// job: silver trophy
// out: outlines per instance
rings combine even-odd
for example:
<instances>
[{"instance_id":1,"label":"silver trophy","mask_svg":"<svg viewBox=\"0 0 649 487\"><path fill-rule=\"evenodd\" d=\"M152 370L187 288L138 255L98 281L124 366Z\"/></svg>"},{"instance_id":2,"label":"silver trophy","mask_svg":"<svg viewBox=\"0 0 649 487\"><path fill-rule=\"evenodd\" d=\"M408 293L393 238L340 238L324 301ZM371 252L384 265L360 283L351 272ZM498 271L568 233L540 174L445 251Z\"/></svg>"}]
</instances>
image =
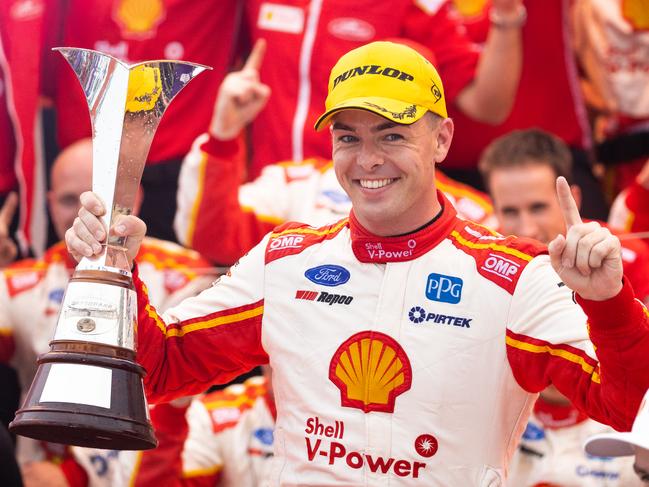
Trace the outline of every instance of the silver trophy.
<instances>
[{"instance_id":1,"label":"silver trophy","mask_svg":"<svg viewBox=\"0 0 649 487\"><path fill-rule=\"evenodd\" d=\"M135 336L137 321L137 299L125 253L125 240L110 234L100 256L81 259L67 287L49 352L38 358L39 367L23 405L10 425L10 430L17 434L41 440L98 448L138 450L152 448L157 444L150 422L142 382L145 371L135 361ZM150 61L129 65L101 52L74 48L57 48L75 72L83 88L89 107L93 133L93 190L103 201L107 211L102 218L107 229L112 228L118 216L131 213L151 143L162 116L173 99L192 78L208 68L197 64L174 61Z\"/></svg>"}]
</instances>

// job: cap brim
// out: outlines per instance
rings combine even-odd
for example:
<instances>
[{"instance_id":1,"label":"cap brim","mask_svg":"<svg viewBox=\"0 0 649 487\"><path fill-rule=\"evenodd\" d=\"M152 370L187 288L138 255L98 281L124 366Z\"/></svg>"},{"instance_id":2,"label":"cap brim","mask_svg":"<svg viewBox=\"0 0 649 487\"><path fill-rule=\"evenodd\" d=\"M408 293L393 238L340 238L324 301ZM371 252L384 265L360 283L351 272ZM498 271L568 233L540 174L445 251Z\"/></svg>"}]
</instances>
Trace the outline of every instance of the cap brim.
<instances>
[{"instance_id":1,"label":"cap brim","mask_svg":"<svg viewBox=\"0 0 649 487\"><path fill-rule=\"evenodd\" d=\"M601 457L611 457L630 456L635 454L634 446L640 447L645 449L649 449L649 438L633 432L618 432L614 433L606 433L595 435L590 438L585 442L584 447L585 451L590 455Z\"/></svg>"},{"instance_id":2,"label":"cap brim","mask_svg":"<svg viewBox=\"0 0 649 487\"><path fill-rule=\"evenodd\" d=\"M334 114L342 110L349 109L357 109L366 110L372 112L396 123L407 125L411 124L419 120L429 110L422 106L394 99L378 97L363 97L359 98L349 99L331 108L321 115L315 124L315 130L319 130L327 125Z\"/></svg>"}]
</instances>

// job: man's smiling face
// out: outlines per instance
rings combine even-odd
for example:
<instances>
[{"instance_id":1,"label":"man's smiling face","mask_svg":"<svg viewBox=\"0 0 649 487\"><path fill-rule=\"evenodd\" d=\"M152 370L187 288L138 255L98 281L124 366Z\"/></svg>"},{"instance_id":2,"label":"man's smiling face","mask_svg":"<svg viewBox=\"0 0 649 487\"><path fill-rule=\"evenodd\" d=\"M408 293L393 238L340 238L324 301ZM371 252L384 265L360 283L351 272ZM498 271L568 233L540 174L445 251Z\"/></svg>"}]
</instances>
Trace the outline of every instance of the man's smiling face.
<instances>
[{"instance_id":1,"label":"man's smiling face","mask_svg":"<svg viewBox=\"0 0 649 487\"><path fill-rule=\"evenodd\" d=\"M335 114L332 126L334 167L338 180L351 199L356 217L367 230L380 236L396 235L410 232L433 219L440 209L434 185L435 163L444 159L454 130L450 119L436 118L431 114L410 125L400 125L368 111L348 108Z\"/></svg>"}]
</instances>

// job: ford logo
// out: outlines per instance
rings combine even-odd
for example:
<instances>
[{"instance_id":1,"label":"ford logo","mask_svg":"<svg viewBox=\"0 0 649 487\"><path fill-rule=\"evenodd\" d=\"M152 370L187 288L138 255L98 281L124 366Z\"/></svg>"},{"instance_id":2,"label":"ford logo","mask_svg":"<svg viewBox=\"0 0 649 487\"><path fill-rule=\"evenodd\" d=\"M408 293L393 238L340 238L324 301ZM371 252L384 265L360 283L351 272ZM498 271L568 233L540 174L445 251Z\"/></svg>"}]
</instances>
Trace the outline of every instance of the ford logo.
<instances>
[{"instance_id":1,"label":"ford logo","mask_svg":"<svg viewBox=\"0 0 649 487\"><path fill-rule=\"evenodd\" d=\"M307 279L317 284L333 287L346 283L350 277L349 271L342 267L337 265L322 265L307 270L304 274Z\"/></svg>"}]
</instances>

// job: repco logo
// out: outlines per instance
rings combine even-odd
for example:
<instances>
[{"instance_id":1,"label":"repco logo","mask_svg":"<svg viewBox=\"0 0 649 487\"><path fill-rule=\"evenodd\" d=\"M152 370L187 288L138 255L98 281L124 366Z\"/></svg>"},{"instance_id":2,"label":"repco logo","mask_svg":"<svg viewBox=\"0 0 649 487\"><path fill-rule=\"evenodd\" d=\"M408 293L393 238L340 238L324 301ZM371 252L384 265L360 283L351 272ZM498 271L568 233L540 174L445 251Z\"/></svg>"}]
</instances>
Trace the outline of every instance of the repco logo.
<instances>
[{"instance_id":1,"label":"repco logo","mask_svg":"<svg viewBox=\"0 0 649 487\"><path fill-rule=\"evenodd\" d=\"M385 67L377 65L365 65L361 66L355 67L344 72L335 78L334 81L333 88L335 88L339 83L356 76L369 75L380 75L398 79L402 81L414 81L414 77L410 74L391 67Z\"/></svg>"},{"instance_id":2,"label":"repco logo","mask_svg":"<svg viewBox=\"0 0 649 487\"><path fill-rule=\"evenodd\" d=\"M489 254L482 265L481 269L499 276L511 282L512 282L512 276L516 275L520 268L520 264L495 254Z\"/></svg>"},{"instance_id":3,"label":"repco logo","mask_svg":"<svg viewBox=\"0 0 649 487\"><path fill-rule=\"evenodd\" d=\"M298 235L284 235L272 239L269 244L269 251L275 251L289 249L298 249L302 247L302 243L304 239L304 236Z\"/></svg>"}]
</instances>

